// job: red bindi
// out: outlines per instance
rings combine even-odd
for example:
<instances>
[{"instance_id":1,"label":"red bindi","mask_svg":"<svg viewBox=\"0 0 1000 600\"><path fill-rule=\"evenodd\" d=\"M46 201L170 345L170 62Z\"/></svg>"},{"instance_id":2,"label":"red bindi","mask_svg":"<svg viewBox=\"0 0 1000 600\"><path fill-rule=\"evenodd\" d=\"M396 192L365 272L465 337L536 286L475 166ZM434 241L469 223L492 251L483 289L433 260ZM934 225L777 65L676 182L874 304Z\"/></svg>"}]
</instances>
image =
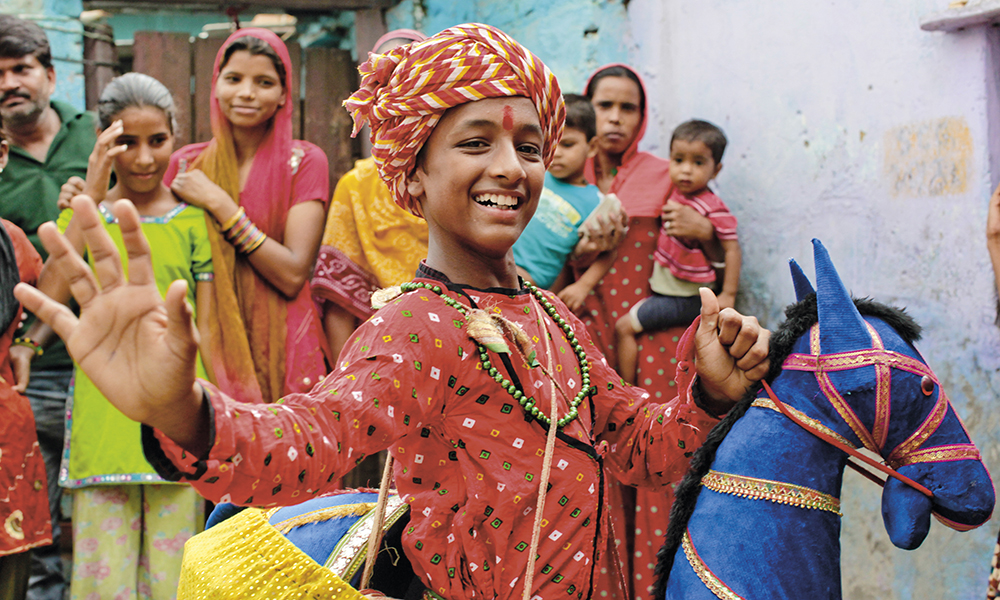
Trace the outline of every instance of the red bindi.
<instances>
[{"instance_id":1,"label":"red bindi","mask_svg":"<svg viewBox=\"0 0 1000 600\"><path fill-rule=\"evenodd\" d=\"M512 130L513 126L513 109L508 105L503 106L503 119L502 123L504 130L508 131Z\"/></svg>"}]
</instances>

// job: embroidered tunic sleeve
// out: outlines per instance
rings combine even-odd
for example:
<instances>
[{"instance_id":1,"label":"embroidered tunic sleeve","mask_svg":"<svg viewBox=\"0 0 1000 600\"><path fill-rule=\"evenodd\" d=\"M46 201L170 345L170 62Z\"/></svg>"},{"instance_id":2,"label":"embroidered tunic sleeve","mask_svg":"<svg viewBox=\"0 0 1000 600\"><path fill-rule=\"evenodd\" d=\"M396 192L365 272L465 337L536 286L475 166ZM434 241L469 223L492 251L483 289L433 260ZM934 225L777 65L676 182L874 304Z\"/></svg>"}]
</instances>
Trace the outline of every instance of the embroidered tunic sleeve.
<instances>
[{"instance_id":1,"label":"embroidered tunic sleeve","mask_svg":"<svg viewBox=\"0 0 1000 600\"><path fill-rule=\"evenodd\" d=\"M592 358L591 383L599 389L594 397L594 432L597 444L607 443L607 464L616 477L625 484L636 486L661 486L678 482L686 473L691 455L704 441L707 434L718 420L695 405L692 396L692 383L678 390L679 396L663 404L652 403L650 394L641 388L628 386L607 363L591 340L585 326L573 316L573 326ZM663 364L664 369L673 369L675 364ZM694 358L677 356L678 362Z\"/></svg>"},{"instance_id":2,"label":"embroidered tunic sleeve","mask_svg":"<svg viewBox=\"0 0 1000 600\"><path fill-rule=\"evenodd\" d=\"M212 435L208 457L191 457L161 435L146 431L147 457L163 476L190 479L199 492L211 499L258 505L295 504L327 490L331 482L366 455L388 447L396 459L395 478L399 491L411 505L411 522L402 537L403 548L426 586L442 597L458 600L520 599L541 475L549 462L548 499L545 505L533 593L544 598L592 598L601 554L607 541L606 480L598 445L613 446L608 467L629 482L659 484L676 480L685 471L688 453L703 439L710 418L679 401L653 406L638 388L627 388L603 361L579 320L569 319L589 355L590 379L600 390L558 434L553 454L545 459L546 431L511 390L511 382L548 411L555 400L558 416L565 416L583 381L582 367L558 322L540 313L538 302L518 290L445 292L453 299L522 328L532 343L541 364L528 365L532 352L487 353L498 374L483 366L473 334L458 311L426 288L392 301L359 329L340 366L310 393L292 395L273 405L242 405L209 388ZM557 299L560 314L570 314Z\"/></svg>"},{"instance_id":3,"label":"embroidered tunic sleeve","mask_svg":"<svg viewBox=\"0 0 1000 600\"><path fill-rule=\"evenodd\" d=\"M159 445L146 443L147 455L165 478L189 480L203 496L218 501L261 506L297 503L328 490L330 482L349 471L366 456L389 447L392 443L441 417L443 393L439 393L440 380L434 378L431 365L437 362L429 324L413 319L405 329L391 325L377 315L357 330L354 342L345 354L340 365L308 394L292 394L271 405L244 404L227 397L208 383L202 382L211 405L213 440L208 457L201 460L187 453L159 432L154 433Z\"/></svg>"}]
</instances>

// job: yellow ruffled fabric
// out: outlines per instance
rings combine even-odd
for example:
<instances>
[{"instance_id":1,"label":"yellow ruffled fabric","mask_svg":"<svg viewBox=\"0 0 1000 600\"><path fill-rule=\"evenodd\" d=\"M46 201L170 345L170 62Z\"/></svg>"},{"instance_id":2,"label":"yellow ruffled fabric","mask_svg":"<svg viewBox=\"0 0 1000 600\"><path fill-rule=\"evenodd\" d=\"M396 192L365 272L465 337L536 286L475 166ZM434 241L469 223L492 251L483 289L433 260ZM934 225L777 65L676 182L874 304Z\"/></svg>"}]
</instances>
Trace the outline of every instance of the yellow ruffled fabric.
<instances>
[{"instance_id":1,"label":"yellow ruffled fabric","mask_svg":"<svg viewBox=\"0 0 1000 600\"><path fill-rule=\"evenodd\" d=\"M322 244L336 248L355 264L376 278L380 287L393 286L412 279L421 260L427 256L428 230L426 221L409 213L395 204L388 189L379 176L373 159L367 158L356 161L354 169L346 174L337 185L329 209Z\"/></svg>"},{"instance_id":2,"label":"yellow ruffled fabric","mask_svg":"<svg viewBox=\"0 0 1000 600\"><path fill-rule=\"evenodd\" d=\"M265 511L249 508L189 540L185 545L181 575L177 596L178 600L283 599L366 600L364 596L329 570L316 563L268 523Z\"/></svg>"}]
</instances>

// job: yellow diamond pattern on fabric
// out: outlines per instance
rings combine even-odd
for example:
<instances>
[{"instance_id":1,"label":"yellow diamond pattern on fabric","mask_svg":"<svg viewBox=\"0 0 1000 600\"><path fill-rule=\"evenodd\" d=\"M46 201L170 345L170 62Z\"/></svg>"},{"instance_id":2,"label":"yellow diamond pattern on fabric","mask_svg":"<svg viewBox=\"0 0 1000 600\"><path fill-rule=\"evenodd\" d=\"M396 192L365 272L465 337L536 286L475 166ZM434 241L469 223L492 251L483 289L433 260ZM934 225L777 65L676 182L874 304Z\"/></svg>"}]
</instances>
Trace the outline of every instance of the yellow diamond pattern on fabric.
<instances>
[{"instance_id":1,"label":"yellow diamond pattern on fabric","mask_svg":"<svg viewBox=\"0 0 1000 600\"><path fill-rule=\"evenodd\" d=\"M177 595L178 600L279 599L322 598L330 600L366 600L364 596L327 569L317 564L268 523L265 511L249 508L206 531L193 537L185 544L181 575Z\"/></svg>"}]
</instances>

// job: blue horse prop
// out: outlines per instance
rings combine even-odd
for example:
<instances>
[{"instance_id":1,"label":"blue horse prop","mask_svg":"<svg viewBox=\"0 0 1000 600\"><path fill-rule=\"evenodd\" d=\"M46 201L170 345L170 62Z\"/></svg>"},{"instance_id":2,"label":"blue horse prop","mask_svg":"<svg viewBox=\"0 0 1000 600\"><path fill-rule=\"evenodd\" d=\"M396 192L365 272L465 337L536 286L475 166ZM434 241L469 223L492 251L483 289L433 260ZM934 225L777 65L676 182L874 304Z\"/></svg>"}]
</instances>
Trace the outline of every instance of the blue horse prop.
<instances>
[{"instance_id":1,"label":"blue horse prop","mask_svg":"<svg viewBox=\"0 0 1000 600\"><path fill-rule=\"evenodd\" d=\"M903 549L916 549L928 533L932 512L943 524L964 532L988 521L995 503L993 484L978 452L936 378L913 345L921 329L903 311L867 300L851 299L821 242L814 240L817 292L793 260L790 265L798 302L786 310L787 321L772 336L770 386L744 398L710 434L704 446L693 456L691 469L678 488L664 545L659 554L657 597L671 599L736 599L757 597L820 600L841 598L840 549L840 494L845 465L850 464L848 451L893 476L885 482L881 505L884 524L893 543ZM882 457L887 467L857 453L856 448L865 448Z\"/></svg>"}]
</instances>

